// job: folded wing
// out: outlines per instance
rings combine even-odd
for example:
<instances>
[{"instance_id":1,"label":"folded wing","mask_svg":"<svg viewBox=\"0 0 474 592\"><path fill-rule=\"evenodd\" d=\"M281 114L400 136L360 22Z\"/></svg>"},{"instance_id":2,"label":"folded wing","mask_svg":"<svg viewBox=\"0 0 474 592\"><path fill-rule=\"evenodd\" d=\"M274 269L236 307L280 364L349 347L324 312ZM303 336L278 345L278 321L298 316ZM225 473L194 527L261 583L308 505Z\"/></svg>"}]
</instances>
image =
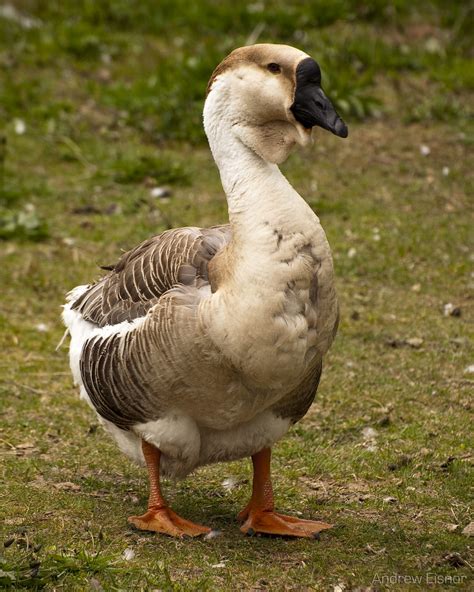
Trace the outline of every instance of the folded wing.
<instances>
[{"instance_id":1,"label":"folded wing","mask_svg":"<svg viewBox=\"0 0 474 592\"><path fill-rule=\"evenodd\" d=\"M136 319L145 315L149 309L155 305L163 294L172 288L180 285L199 287L209 283L208 264L212 259L230 240L230 225L224 225L205 229L189 227L170 230L149 239L123 255L112 269L110 273L91 286L72 304L71 308L78 311L84 319L102 327Z\"/></svg>"}]
</instances>

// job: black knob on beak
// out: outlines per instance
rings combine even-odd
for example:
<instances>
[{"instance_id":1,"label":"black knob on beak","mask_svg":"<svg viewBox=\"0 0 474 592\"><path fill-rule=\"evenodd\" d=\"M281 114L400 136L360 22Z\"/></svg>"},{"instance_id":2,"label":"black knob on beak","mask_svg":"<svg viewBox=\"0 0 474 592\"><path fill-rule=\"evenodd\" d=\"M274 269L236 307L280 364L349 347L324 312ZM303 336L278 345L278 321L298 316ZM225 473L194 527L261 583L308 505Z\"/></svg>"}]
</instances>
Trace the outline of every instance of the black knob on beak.
<instances>
[{"instance_id":1,"label":"black knob on beak","mask_svg":"<svg viewBox=\"0 0 474 592\"><path fill-rule=\"evenodd\" d=\"M321 73L318 64L311 58L305 58L298 64L296 72L296 84L294 100L293 104L290 108L296 120L306 128L310 128L314 126L318 126L329 131L338 136L344 138L348 136L348 129L345 123L339 116L331 102L325 94L321 87Z\"/></svg>"}]
</instances>

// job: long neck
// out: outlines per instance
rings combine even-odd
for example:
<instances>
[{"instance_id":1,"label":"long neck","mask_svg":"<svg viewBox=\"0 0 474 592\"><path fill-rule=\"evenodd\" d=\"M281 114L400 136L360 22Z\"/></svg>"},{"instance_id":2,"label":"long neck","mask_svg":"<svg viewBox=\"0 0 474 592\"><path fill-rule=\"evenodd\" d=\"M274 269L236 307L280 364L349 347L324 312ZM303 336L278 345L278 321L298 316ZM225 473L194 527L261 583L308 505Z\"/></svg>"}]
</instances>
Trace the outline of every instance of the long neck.
<instances>
[{"instance_id":1,"label":"long neck","mask_svg":"<svg viewBox=\"0 0 474 592\"><path fill-rule=\"evenodd\" d=\"M214 101L209 108L207 101L204 113L205 126L213 156L218 167L228 203L229 218L233 233L235 243L250 243L255 245L259 238L258 228L265 225L283 232L296 230L309 219L314 222L317 218L306 203L292 187L276 165L264 160L242 142L234 132L232 124L218 104Z\"/></svg>"}]
</instances>

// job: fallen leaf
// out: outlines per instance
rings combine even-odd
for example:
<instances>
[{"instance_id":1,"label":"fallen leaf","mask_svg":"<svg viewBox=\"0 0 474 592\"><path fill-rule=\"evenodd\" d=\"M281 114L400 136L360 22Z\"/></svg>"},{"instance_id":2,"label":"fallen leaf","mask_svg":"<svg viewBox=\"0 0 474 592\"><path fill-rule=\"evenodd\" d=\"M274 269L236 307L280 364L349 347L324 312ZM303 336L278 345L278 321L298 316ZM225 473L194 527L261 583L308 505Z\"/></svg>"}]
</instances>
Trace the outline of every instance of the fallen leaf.
<instances>
[{"instance_id":1,"label":"fallen leaf","mask_svg":"<svg viewBox=\"0 0 474 592\"><path fill-rule=\"evenodd\" d=\"M56 483L53 485L57 490L70 491L79 491L81 490L81 486L72 482L62 482L60 483Z\"/></svg>"}]
</instances>

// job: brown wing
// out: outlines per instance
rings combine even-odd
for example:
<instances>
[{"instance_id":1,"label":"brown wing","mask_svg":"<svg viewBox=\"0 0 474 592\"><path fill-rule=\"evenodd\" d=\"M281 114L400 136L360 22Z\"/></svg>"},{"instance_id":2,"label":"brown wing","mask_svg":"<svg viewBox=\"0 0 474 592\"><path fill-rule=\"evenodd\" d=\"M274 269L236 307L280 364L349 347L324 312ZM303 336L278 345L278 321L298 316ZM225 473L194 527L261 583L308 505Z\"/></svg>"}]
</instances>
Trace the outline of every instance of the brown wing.
<instances>
[{"instance_id":1,"label":"brown wing","mask_svg":"<svg viewBox=\"0 0 474 592\"><path fill-rule=\"evenodd\" d=\"M80 312L85 319L101 327L135 319L145 315L150 308L155 305L163 294L176 285L199 286L209 282L208 265L214 255L230 241L230 225L224 225L205 229L190 227L170 230L147 240L122 256L110 273L91 286L73 303L72 308Z\"/></svg>"}]
</instances>

